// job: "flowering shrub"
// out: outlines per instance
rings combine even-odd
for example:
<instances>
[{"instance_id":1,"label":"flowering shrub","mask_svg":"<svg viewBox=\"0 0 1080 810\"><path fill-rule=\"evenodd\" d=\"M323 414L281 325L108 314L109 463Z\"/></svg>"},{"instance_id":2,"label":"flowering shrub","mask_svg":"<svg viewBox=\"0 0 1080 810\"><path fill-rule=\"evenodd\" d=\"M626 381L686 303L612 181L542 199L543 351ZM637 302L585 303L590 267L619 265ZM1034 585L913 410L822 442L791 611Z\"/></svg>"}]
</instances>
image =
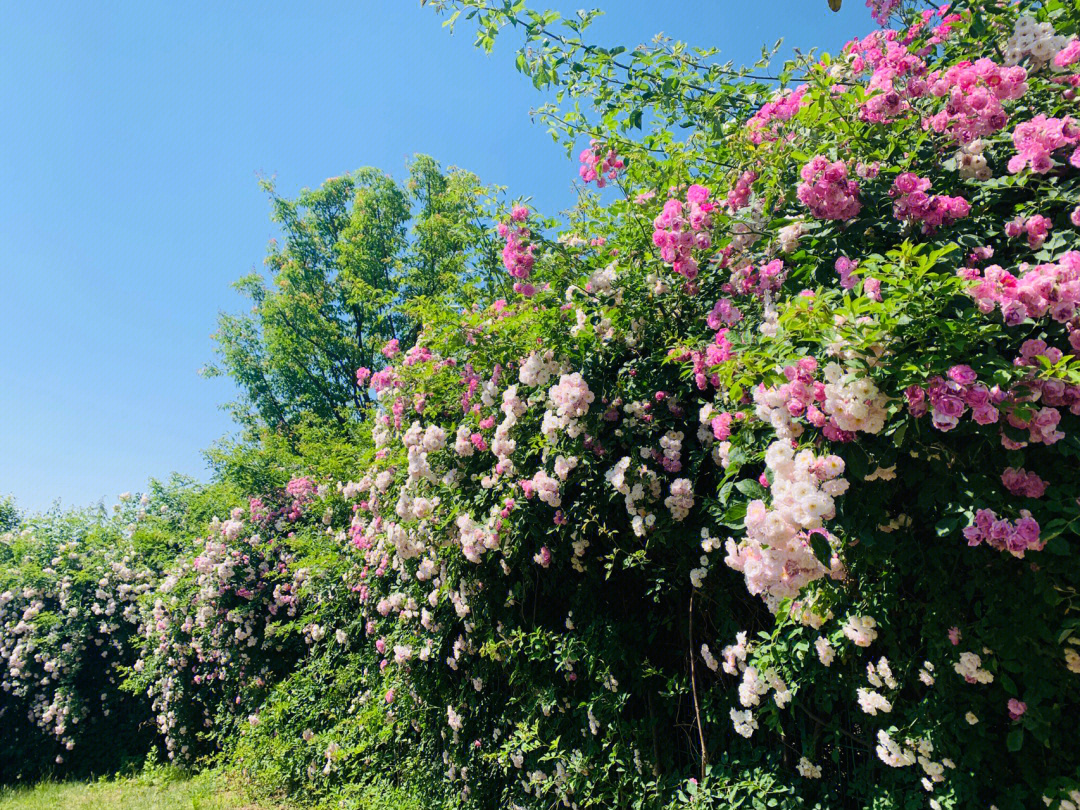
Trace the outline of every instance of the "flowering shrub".
<instances>
[{"instance_id":1,"label":"flowering shrub","mask_svg":"<svg viewBox=\"0 0 1080 810\"><path fill-rule=\"evenodd\" d=\"M272 496L251 497L248 509L234 508L226 519L213 518L204 536L192 540L193 550L164 572L145 601L141 628L145 652L135 664L128 688L148 695L168 758L185 764L218 749L251 719L271 686L297 665L308 645L323 641L328 629L315 624L300 628L296 623L310 569L290 567L297 532L314 532L323 538L334 512L326 487L317 487L309 477L298 477Z\"/></svg>"},{"instance_id":2,"label":"flowering shrub","mask_svg":"<svg viewBox=\"0 0 1080 810\"><path fill-rule=\"evenodd\" d=\"M386 368L362 376L377 398L350 482L299 479L219 522L144 602L145 653L132 684L149 690L169 752L183 759L220 746L250 773L276 787L344 800L386 788L435 807L674 807L1075 808L1080 802L1080 744L1071 723L1080 706L1080 570L1076 567L1080 441L1080 249L1074 75L1080 14L1057 1L1016 7L974 0L919 12L879 2L877 16L900 24L851 42L838 55L784 64L775 86L664 40L629 52L588 46L579 38L592 14L569 20L476 0L436 0L435 7L475 18L485 47L506 24L526 31L519 68L595 112L545 113L569 146L588 138L579 177L598 186L560 227L518 203L498 213L505 276L484 289L491 300L468 307L427 303L416 345L385 344Z\"/></svg>"},{"instance_id":3,"label":"flowering shrub","mask_svg":"<svg viewBox=\"0 0 1080 810\"><path fill-rule=\"evenodd\" d=\"M38 776L43 770L105 773L121 766L126 758L141 759L152 742L145 705L120 690L126 670L135 663L139 597L153 587L154 571L137 524L144 520L151 501L145 496L138 500L125 495L113 516L95 512L53 512L24 520L0 536L0 719L5 730L0 750L0 778L5 782Z\"/></svg>"}]
</instances>

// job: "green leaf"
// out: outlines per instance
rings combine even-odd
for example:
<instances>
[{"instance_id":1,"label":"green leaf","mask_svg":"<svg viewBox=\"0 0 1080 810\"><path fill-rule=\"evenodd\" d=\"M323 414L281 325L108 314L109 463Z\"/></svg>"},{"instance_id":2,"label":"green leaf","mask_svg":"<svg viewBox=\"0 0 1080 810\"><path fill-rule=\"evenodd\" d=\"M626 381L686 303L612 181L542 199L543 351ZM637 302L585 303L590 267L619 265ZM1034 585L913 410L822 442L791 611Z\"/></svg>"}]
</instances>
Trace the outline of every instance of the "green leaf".
<instances>
[{"instance_id":1,"label":"green leaf","mask_svg":"<svg viewBox=\"0 0 1080 810\"><path fill-rule=\"evenodd\" d=\"M1021 750L1023 744L1024 734L1023 728L1014 728L1008 735L1006 739L1006 747L1009 752L1017 752Z\"/></svg>"}]
</instances>

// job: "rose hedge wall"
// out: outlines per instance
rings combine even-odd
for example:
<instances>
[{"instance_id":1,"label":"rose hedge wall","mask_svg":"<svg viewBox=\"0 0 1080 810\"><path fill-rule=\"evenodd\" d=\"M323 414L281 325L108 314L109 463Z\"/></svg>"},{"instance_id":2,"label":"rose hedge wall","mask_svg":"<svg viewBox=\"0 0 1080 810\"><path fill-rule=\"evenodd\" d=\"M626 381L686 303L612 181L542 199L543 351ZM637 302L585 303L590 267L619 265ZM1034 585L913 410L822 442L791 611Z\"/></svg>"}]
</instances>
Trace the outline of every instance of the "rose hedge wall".
<instances>
[{"instance_id":1,"label":"rose hedge wall","mask_svg":"<svg viewBox=\"0 0 1080 810\"><path fill-rule=\"evenodd\" d=\"M593 49L570 68L607 89L602 114L556 117L557 136L589 141L578 157L583 196L566 219L545 219L521 201L500 212L506 281L486 307L464 312L430 303L415 346L386 345L387 368L357 372L379 399L350 481L297 476L283 489L225 513L139 596L141 652L127 687L150 702L167 755L187 763L219 751L268 787L365 806L566 807L1074 807L1080 805L1080 570L1077 565L1080 471L1080 124L1073 117L1080 74L1079 10L1063 2L1010 6L972 0L936 10L875 9L894 25L850 42L841 53L786 63L775 74L781 88L672 44L617 53ZM576 45L550 36L553 18L471 2L435 4L493 25L520 25L554 51L530 51L525 71L547 70L543 55ZM653 120L620 103L633 84L612 78L627 64L656 66ZM36 597L12 593L4 607L5 660L19 643L18 616Z\"/></svg>"}]
</instances>

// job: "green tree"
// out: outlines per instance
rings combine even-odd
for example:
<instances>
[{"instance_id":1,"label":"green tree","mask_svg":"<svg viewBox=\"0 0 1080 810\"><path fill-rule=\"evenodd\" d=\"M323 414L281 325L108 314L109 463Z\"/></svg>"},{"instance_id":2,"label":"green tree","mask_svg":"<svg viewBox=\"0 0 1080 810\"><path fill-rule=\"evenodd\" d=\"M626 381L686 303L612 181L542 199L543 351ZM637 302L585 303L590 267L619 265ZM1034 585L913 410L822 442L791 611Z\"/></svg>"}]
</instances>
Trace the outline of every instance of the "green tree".
<instances>
[{"instance_id":1,"label":"green tree","mask_svg":"<svg viewBox=\"0 0 1080 810\"><path fill-rule=\"evenodd\" d=\"M283 237L271 241L266 263L270 279L253 272L234 284L254 304L246 314L221 314L216 339L219 362L208 369L209 375L231 375L242 395L230 408L236 420L250 432L267 427L291 438L302 423L327 423L344 432L372 402L367 385L357 380L358 368L378 369L384 361L380 350L393 338L406 350L420 333L422 304L436 300L461 309L493 293L499 265L498 250L487 213L489 193L472 174L456 168L445 172L431 157L417 156L409 165L409 178L404 187L384 172L369 168L328 180L318 190L303 190L294 201L280 196L271 181L263 181Z\"/></svg>"}]
</instances>

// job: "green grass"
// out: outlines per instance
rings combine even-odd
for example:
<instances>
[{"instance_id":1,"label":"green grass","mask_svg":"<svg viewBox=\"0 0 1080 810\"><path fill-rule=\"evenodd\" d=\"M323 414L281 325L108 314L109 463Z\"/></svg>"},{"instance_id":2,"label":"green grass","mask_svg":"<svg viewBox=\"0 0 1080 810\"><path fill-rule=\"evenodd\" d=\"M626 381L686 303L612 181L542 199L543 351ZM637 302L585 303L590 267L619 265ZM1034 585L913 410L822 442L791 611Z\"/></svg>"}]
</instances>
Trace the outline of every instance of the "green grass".
<instances>
[{"instance_id":1,"label":"green grass","mask_svg":"<svg viewBox=\"0 0 1080 810\"><path fill-rule=\"evenodd\" d=\"M191 778L171 769L159 769L142 776L83 783L42 783L30 788L0 788L0 810L286 810L279 805L261 803L250 799L237 783L216 772L207 772Z\"/></svg>"}]
</instances>

